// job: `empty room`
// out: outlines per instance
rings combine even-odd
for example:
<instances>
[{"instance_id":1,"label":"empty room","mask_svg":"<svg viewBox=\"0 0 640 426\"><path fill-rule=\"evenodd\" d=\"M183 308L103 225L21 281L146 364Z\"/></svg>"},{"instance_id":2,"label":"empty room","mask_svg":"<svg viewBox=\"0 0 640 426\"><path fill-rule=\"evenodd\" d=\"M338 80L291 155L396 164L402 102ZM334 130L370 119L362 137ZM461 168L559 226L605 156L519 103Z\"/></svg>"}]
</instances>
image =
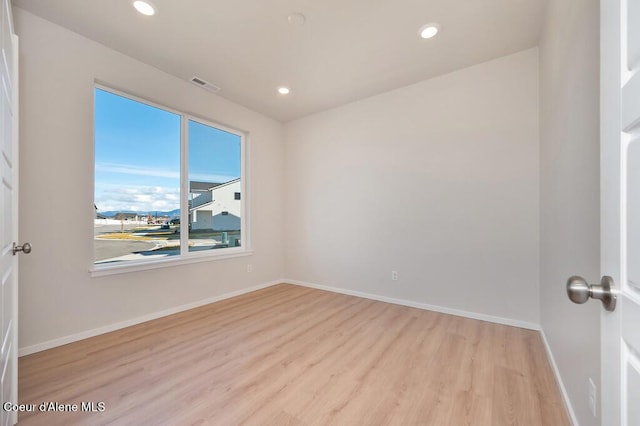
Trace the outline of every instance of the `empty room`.
<instances>
[{"instance_id":1,"label":"empty room","mask_svg":"<svg viewBox=\"0 0 640 426\"><path fill-rule=\"evenodd\" d=\"M640 425L640 144L640 0L346 0L342 1L96 0L2 0L2 119L0 217L1 425L537 425Z\"/></svg>"}]
</instances>

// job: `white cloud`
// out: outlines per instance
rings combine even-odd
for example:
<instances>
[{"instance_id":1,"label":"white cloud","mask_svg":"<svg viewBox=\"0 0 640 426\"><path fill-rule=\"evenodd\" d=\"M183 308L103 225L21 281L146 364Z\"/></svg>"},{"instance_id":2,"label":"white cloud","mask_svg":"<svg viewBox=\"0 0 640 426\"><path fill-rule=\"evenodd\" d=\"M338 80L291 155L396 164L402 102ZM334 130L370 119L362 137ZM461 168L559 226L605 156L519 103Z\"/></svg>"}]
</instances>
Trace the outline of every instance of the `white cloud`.
<instances>
[{"instance_id":1,"label":"white cloud","mask_svg":"<svg viewBox=\"0 0 640 426\"><path fill-rule=\"evenodd\" d=\"M180 191L179 187L144 186L140 185L109 183L102 181L96 181L95 203L100 211L135 211L146 212L175 210L180 207ZM107 172L150 177L180 179L179 173L166 170L141 167L132 165L109 163L96 163L96 172ZM209 182L224 183L237 178L233 176L210 174L190 174L190 180Z\"/></svg>"},{"instance_id":2,"label":"white cloud","mask_svg":"<svg viewBox=\"0 0 640 426\"><path fill-rule=\"evenodd\" d=\"M105 172L125 174L153 177L157 177L179 179L180 175L179 171L171 171L163 169L156 169L125 164L105 163L96 163L95 168L96 172Z\"/></svg>"},{"instance_id":3,"label":"white cloud","mask_svg":"<svg viewBox=\"0 0 640 426\"><path fill-rule=\"evenodd\" d=\"M118 186L110 185L97 190L95 203L100 211L116 211L127 210L144 212L163 211L168 211L176 209L180 207L180 188L153 187L131 186Z\"/></svg>"},{"instance_id":4,"label":"white cloud","mask_svg":"<svg viewBox=\"0 0 640 426\"><path fill-rule=\"evenodd\" d=\"M151 177L156 177L176 179L180 179L180 175L179 171L170 171L162 169L157 169L126 164L108 163L96 163L95 168L96 172L102 172L115 173ZM235 179L239 176L234 176L211 173L212 174L198 173L192 173L188 176L190 180L207 182L224 183Z\"/></svg>"}]
</instances>

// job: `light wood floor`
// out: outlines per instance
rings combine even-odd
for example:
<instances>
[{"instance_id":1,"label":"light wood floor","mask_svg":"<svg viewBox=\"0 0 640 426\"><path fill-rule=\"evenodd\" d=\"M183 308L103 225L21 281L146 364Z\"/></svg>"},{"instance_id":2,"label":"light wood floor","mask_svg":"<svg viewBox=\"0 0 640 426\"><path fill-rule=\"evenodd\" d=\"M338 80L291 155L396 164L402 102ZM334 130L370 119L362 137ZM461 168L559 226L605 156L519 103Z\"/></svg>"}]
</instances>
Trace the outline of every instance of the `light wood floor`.
<instances>
[{"instance_id":1,"label":"light wood floor","mask_svg":"<svg viewBox=\"0 0 640 426\"><path fill-rule=\"evenodd\" d=\"M114 424L119 425L226 425L249 424L272 425L487 425L569 425L540 337L537 332L284 284L22 358L19 362L19 403L54 401L62 403L105 402L106 410L101 413L24 413L19 416L20 425Z\"/></svg>"}]
</instances>

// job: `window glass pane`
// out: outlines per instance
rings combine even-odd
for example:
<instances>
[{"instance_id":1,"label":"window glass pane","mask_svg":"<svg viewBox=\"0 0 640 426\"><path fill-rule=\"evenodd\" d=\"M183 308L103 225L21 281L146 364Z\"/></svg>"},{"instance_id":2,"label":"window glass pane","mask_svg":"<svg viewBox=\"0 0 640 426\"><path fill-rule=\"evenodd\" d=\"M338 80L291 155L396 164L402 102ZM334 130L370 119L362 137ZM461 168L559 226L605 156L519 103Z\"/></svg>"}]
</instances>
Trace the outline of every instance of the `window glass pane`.
<instances>
[{"instance_id":1,"label":"window glass pane","mask_svg":"<svg viewBox=\"0 0 640 426\"><path fill-rule=\"evenodd\" d=\"M179 254L180 236L180 115L96 88L95 93L95 190L94 199L96 214L94 230L94 262L98 264L133 261L140 261Z\"/></svg>"},{"instance_id":2,"label":"window glass pane","mask_svg":"<svg viewBox=\"0 0 640 426\"><path fill-rule=\"evenodd\" d=\"M242 213L241 186L241 136L194 121L188 122L189 147L188 152L189 208L189 251L198 251L241 246L241 219Z\"/></svg>"}]
</instances>

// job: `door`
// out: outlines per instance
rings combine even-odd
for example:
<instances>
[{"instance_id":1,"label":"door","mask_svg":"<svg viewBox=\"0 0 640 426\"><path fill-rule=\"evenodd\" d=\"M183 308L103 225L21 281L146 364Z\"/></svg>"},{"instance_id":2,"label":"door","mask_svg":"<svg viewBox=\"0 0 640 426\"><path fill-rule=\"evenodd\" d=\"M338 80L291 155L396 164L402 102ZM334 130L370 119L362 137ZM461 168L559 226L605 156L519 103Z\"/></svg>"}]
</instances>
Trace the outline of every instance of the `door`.
<instances>
[{"instance_id":1,"label":"door","mask_svg":"<svg viewBox=\"0 0 640 426\"><path fill-rule=\"evenodd\" d=\"M601 0L601 268L602 274L612 276L618 289L617 306L614 312L603 311L601 319L602 353L602 425L640 425L640 168L640 0Z\"/></svg>"},{"instance_id":2,"label":"door","mask_svg":"<svg viewBox=\"0 0 640 426\"><path fill-rule=\"evenodd\" d=\"M0 86L1 123L0 132L0 173L1 177L0 194L0 313L1 332L0 367L0 399L3 405L7 402L17 403L17 257L14 250L14 242L17 236L17 183L18 151L17 147L18 133L17 116L18 112L17 91L17 38L13 32L10 0L2 0L1 25ZM15 411L7 411L0 407L0 426L4 426L16 423L17 417Z\"/></svg>"}]
</instances>

